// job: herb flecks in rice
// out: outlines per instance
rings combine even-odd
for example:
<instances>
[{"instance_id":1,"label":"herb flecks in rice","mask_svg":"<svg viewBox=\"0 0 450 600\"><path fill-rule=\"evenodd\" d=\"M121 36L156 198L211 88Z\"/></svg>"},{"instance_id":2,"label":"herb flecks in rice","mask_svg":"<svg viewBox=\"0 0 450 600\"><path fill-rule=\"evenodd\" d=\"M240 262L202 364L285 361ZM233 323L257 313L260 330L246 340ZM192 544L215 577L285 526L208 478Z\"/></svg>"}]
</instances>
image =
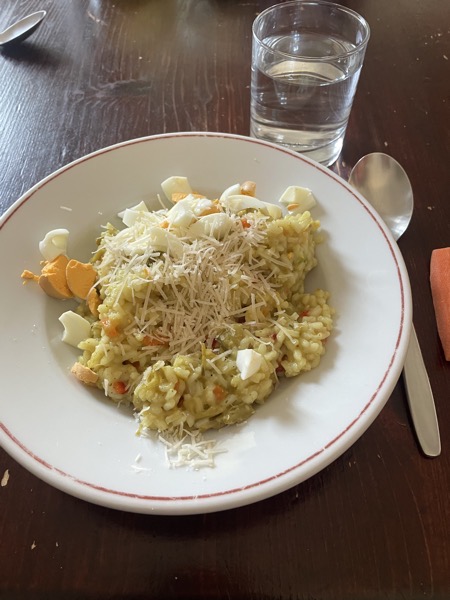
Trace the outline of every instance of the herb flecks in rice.
<instances>
[{"instance_id":1,"label":"herb flecks in rice","mask_svg":"<svg viewBox=\"0 0 450 600\"><path fill-rule=\"evenodd\" d=\"M141 427L163 432L183 428L202 431L244 421L253 413L255 404L264 403L282 376L295 376L316 367L325 351L324 344L332 329L332 311L327 303L328 293L322 290L305 294L304 285L305 277L316 264L315 247L319 223L307 212L276 219L258 210L247 210L234 214L221 207L230 217L229 231L220 239L204 235L193 237L186 231L168 226L167 250L159 250L149 243L149 228L164 224L168 210L140 214L133 225L120 231L108 225L101 237L93 261L99 277L97 286L100 296L99 317L92 326L92 337L79 344L84 353L79 362L98 374L98 385L112 400L130 402L139 413ZM237 351L250 348L264 358L258 371L244 380L236 364Z\"/></svg>"}]
</instances>

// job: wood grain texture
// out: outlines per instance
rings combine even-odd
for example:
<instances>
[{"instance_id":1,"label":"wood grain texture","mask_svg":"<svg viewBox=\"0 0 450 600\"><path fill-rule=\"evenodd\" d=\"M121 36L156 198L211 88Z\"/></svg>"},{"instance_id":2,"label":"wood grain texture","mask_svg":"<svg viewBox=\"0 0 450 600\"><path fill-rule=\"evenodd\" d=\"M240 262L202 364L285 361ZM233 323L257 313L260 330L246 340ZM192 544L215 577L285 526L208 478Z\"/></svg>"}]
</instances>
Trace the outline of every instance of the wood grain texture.
<instances>
[{"instance_id":1,"label":"wood grain texture","mask_svg":"<svg viewBox=\"0 0 450 600\"><path fill-rule=\"evenodd\" d=\"M401 162L412 180L416 210L410 227L399 242L411 279L415 315L414 320L435 395L443 448L440 458L428 460L419 452L407 410L404 386L400 380L384 410L362 438L325 470L293 489L255 505L221 513L186 517L157 517L129 514L93 506L57 491L28 473L4 452L0 450L0 479L7 469L10 479L0 489L0 598L63 598L246 599L356 600L450 598L450 369L439 344L428 281L431 250L450 245L450 39L450 6L447 0L349 0L341 2L365 15L371 26L371 38L341 157L332 169L346 178L359 157L374 150L388 152ZM13 49L0 51L0 212L5 211L19 196L45 176L85 154L121 141L160 132L206 130L248 134L249 125L249 79L252 20L272 1L202 0L41 0L1 0L0 30L15 18L42 8L49 14L33 38Z\"/></svg>"}]
</instances>

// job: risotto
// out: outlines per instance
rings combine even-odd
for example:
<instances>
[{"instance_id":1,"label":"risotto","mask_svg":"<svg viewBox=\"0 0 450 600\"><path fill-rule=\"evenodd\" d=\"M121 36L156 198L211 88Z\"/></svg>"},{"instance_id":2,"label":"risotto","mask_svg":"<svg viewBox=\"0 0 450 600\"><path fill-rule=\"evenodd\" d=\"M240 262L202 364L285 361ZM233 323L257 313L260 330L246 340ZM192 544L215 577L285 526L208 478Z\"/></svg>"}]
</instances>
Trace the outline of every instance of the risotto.
<instances>
[{"instance_id":1,"label":"risotto","mask_svg":"<svg viewBox=\"0 0 450 600\"><path fill-rule=\"evenodd\" d=\"M80 307L81 314L91 322L90 335L77 346L83 351L75 367L93 374L88 382L100 388L112 401L131 404L138 414L141 428L166 432L181 428L203 431L241 422L249 418L257 406L266 400L282 377L293 377L316 367L325 351L325 343L332 329L332 310L328 304L328 292L321 290L305 292L305 277L316 264L315 250L319 222L292 203L287 208L262 202L254 197L254 189L247 185L234 186L214 200L187 191L170 194L174 206L151 212L143 203L121 214L126 226L119 229L110 224L104 228L91 262L97 274L95 285Z\"/></svg>"}]
</instances>

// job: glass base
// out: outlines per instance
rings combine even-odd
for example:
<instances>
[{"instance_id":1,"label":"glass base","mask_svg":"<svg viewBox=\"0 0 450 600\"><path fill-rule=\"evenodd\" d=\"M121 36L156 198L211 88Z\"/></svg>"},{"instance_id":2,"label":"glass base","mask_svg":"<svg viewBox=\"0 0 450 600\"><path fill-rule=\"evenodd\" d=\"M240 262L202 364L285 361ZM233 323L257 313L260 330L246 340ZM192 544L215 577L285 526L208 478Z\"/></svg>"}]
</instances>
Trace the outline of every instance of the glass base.
<instances>
[{"instance_id":1,"label":"glass base","mask_svg":"<svg viewBox=\"0 0 450 600\"><path fill-rule=\"evenodd\" d=\"M341 152L343 145L345 130L340 130L337 136L330 136L329 132L325 135L318 133L312 134L294 130L290 130L264 125L253 122L251 124L250 135L255 138L274 143L301 154L327 167L332 165L338 158Z\"/></svg>"}]
</instances>

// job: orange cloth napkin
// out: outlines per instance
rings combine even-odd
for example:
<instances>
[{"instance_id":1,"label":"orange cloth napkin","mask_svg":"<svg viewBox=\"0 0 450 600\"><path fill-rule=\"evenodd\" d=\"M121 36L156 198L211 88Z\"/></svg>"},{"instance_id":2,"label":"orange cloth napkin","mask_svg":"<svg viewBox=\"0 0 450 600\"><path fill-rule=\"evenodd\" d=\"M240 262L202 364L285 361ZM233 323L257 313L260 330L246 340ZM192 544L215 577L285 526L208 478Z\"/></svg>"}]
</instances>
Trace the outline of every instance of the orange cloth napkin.
<instances>
[{"instance_id":1,"label":"orange cloth napkin","mask_svg":"<svg viewBox=\"0 0 450 600\"><path fill-rule=\"evenodd\" d=\"M442 344L446 360L450 362L450 247L433 250L431 257L430 270L430 283L439 336Z\"/></svg>"}]
</instances>

